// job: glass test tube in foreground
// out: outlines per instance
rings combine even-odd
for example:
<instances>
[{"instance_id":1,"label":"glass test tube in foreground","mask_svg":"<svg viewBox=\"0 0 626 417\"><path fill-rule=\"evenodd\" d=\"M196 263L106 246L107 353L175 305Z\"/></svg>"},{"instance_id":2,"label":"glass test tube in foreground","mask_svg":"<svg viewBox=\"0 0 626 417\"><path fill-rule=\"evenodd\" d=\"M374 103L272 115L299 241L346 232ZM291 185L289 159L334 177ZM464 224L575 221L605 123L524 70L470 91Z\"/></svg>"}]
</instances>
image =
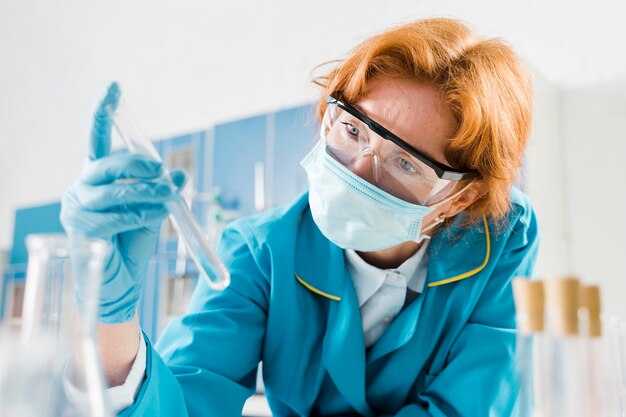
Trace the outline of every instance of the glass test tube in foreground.
<instances>
[{"instance_id":1,"label":"glass test tube in foreground","mask_svg":"<svg viewBox=\"0 0 626 417\"><path fill-rule=\"evenodd\" d=\"M612 368L612 373L610 380L614 389L611 393L615 398L616 407L620 411L613 415L621 417L626 416L626 322L622 321L617 317L611 317L606 324L609 341L609 362Z\"/></svg>"},{"instance_id":2,"label":"glass test tube in foreground","mask_svg":"<svg viewBox=\"0 0 626 417\"><path fill-rule=\"evenodd\" d=\"M601 319L600 288L596 285L581 285L579 293L580 299L579 319L581 328L580 333L583 339L585 352L584 353L587 358L587 376L589 381L588 385L587 383L589 415L593 417L598 416L609 416L609 408L612 406L610 397L611 389L607 380L608 374L604 362L607 356L604 351L605 346L603 345Z\"/></svg>"},{"instance_id":3,"label":"glass test tube in foreground","mask_svg":"<svg viewBox=\"0 0 626 417\"><path fill-rule=\"evenodd\" d=\"M217 290L224 290L230 284L230 274L211 245L206 236L194 218L192 213L181 195L177 195L175 199L165 204L170 214L170 219L184 243L188 253L196 265L200 276L204 278L210 287ZM160 155L154 146L140 131L130 116L123 98L114 112L109 107L107 110L119 135L131 153L140 154L152 157L158 161L163 162ZM174 185L168 170L164 167L164 176Z\"/></svg>"},{"instance_id":4,"label":"glass test tube in foreground","mask_svg":"<svg viewBox=\"0 0 626 417\"><path fill-rule=\"evenodd\" d=\"M578 311L580 306L580 281L575 278L553 278L545 280L546 306L548 325L551 335L550 370L550 409L547 416L589 417L589 395L588 358L585 352L585 342L580 336Z\"/></svg>"},{"instance_id":5,"label":"glass test tube in foreground","mask_svg":"<svg viewBox=\"0 0 626 417\"><path fill-rule=\"evenodd\" d=\"M519 417L541 417L546 416L546 392L547 388L545 371L546 363L546 340L544 332L544 290L542 281L532 281L526 278L515 278L512 283L516 310L517 334L517 350L516 354L520 387L517 404Z\"/></svg>"},{"instance_id":6,"label":"glass test tube in foreground","mask_svg":"<svg viewBox=\"0 0 626 417\"><path fill-rule=\"evenodd\" d=\"M42 234L27 236L28 262L23 311L21 335L4 340L0 345L0 416L41 417L113 417L105 398L106 384L97 342L96 330L99 305L98 301L104 263L110 251L109 244L99 239L77 238L69 241L66 236L59 234Z\"/></svg>"}]
</instances>

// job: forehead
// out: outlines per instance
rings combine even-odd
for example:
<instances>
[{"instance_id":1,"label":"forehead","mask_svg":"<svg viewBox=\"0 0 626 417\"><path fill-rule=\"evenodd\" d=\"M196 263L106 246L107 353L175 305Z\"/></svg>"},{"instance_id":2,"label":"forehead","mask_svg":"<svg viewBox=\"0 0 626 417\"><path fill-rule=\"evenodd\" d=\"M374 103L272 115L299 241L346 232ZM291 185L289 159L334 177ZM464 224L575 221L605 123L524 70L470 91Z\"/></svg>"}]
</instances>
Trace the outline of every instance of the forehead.
<instances>
[{"instance_id":1,"label":"forehead","mask_svg":"<svg viewBox=\"0 0 626 417\"><path fill-rule=\"evenodd\" d=\"M434 85L410 80L376 77L368 83L366 95L354 104L371 118L419 150L445 163L445 147L456 131L456 124L453 114L444 101L441 91Z\"/></svg>"}]
</instances>

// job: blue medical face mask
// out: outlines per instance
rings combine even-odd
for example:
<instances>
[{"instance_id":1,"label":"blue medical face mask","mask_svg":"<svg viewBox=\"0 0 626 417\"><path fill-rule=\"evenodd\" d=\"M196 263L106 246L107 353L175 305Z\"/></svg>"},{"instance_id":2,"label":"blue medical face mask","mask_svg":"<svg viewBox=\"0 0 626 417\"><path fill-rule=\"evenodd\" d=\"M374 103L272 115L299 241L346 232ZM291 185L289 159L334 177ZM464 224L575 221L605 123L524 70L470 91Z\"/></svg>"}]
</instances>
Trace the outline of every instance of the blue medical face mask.
<instances>
[{"instance_id":1,"label":"blue medical face mask","mask_svg":"<svg viewBox=\"0 0 626 417\"><path fill-rule=\"evenodd\" d=\"M461 191L432 206L421 206L404 201L382 190L355 174L328 154L323 138L300 163L307 173L309 185L309 203L314 221L325 236L339 247L364 252L386 249L408 241L418 242L427 237L421 233L437 225L440 220L423 230L422 225L423 219L439 205L443 204L458 195Z\"/></svg>"}]
</instances>

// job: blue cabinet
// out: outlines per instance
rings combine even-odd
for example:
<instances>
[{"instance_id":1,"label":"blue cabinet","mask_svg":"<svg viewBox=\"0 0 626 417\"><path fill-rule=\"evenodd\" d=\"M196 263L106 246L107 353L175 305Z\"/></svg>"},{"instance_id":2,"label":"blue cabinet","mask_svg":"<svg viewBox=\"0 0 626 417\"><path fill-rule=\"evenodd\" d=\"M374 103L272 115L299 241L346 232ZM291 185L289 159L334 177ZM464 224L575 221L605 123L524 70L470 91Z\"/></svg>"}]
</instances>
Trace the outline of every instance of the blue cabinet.
<instances>
[{"instance_id":1,"label":"blue cabinet","mask_svg":"<svg viewBox=\"0 0 626 417\"><path fill-rule=\"evenodd\" d=\"M271 185L272 193L270 201L273 206L285 205L297 195L307 188L307 182L306 173L300 165L300 162L313 146L317 140L319 132L319 127L314 118L314 106L307 105L278 112L269 116L274 119L274 135L272 147L273 153L271 168Z\"/></svg>"},{"instance_id":2,"label":"blue cabinet","mask_svg":"<svg viewBox=\"0 0 626 417\"><path fill-rule=\"evenodd\" d=\"M214 129L212 161L207 161L211 171L212 185L220 192L220 203L224 209L237 211L243 214L253 213L255 209L255 167L266 165L267 126L267 116L263 115L228 123L216 125Z\"/></svg>"},{"instance_id":3,"label":"blue cabinet","mask_svg":"<svg viewBox=\"0 0 626 417\"><path fill-rule=\"evenodd\" d=\"M63 229L59 219L61 206L59 202L23 208L16 210L15 215L12 249L8 269L1 271L2 275L0 290L0 319L5 319L4 315L6 312L9 316L18 315L21 310L16 303L21 304L28 257L25 239L27 235L35 233L64 233ZM6 317L6 319L18 319L20 317Z\"/></svg>"},{"instance_id":4,"label":"blue cabinet","mask_svg":"<svg viewBox=\"0 0 626 417\"><path fill-rule=\"evenodd\" d=\"M28 257L25 241L27 235L33 233L63 233L64 231L60 222L60 212L61 206L59 202L54 203L19 209L15 213L13 243L10 260L10 263L14 265L19 264L26 264Z\"/></svg>"}]
</instances>

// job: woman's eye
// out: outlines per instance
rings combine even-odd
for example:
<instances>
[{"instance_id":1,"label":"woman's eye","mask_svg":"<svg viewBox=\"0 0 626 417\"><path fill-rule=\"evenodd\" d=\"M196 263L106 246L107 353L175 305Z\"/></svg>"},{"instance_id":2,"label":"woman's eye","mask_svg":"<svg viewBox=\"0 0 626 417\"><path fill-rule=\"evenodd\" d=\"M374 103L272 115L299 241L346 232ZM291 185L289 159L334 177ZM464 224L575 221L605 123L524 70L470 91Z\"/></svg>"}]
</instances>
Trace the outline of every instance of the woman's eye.
<instances>
[{"instance_id":1,"label":"woman's eye","mask_svg":"<svg viewBox=\"0 0 626 417\"><path fill-rule=\"evenodd\" d=\"M358 137L360 132L358 128L357 128L351 124L346 122L341 122L345 127L345 128L349 134L353 136Z\"/></svg>"},{"instance_id":2,"label":"woman's eye","mask_svg":"<svg viewBox=\"0 0 626 417\"><path fill-rule=\"evenodd\" d=\"M404 158L401 158L399 162L401 169L409 173L418 173L418 171L414 164L408 160Z\"/></svg>"}]
</instances>

